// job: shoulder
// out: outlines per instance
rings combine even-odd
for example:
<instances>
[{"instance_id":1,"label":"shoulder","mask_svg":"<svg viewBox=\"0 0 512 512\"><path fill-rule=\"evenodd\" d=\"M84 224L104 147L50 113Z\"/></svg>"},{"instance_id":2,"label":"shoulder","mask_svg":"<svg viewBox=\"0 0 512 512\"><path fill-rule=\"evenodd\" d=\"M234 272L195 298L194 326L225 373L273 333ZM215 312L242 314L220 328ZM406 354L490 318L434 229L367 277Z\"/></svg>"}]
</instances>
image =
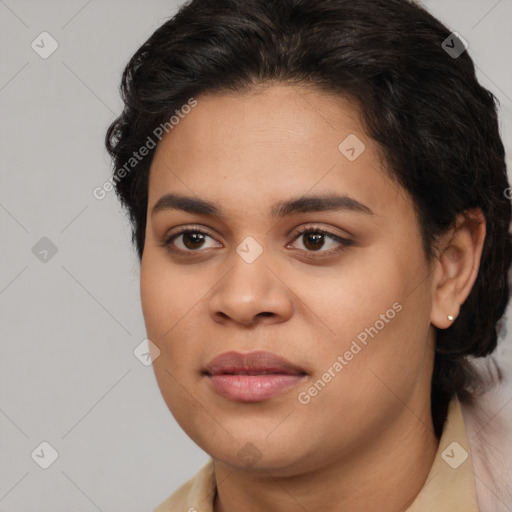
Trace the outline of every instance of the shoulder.
<instances>
[{"instance_id":1,"label":"shoulder","mask_svg":"<svg viewBox=\"0 0 512 512\"><path fill-rule=\"evenodd\" d=\"M507 406L510 402L510 392L512 388L512 382L504 381L495 389L468 403L462 403L462 409L472 452L476 488L481 512L508 512L512 503L512 445L511 441L512 408Z\"/></svg>"},{"instance_id":2,"label":"shoulder","mask_svg":"<svg viewBox=\"0 0 512 512\"><path fill-rule=\"evenodd\" d=\"M183 484L170 496L156 508L153 512L174 512L178 510L185 512L213 512L213 502L216 490L213 459L210 458L204 467L202 467L195 476Z\"/></svg>"}]
</instances>

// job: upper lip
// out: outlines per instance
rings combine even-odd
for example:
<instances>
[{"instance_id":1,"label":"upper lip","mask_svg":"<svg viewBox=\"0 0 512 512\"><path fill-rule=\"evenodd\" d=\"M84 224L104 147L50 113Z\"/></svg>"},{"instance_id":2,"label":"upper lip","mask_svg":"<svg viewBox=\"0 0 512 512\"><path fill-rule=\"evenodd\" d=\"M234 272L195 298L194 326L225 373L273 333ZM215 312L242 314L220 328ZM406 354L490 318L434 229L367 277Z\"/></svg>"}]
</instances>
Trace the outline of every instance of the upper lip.
<instances>
[{"instance_id":1,"label":"upper lip","mask_svg":"<svg viewBox=\"0 0 512 512\"><path fill-rule=\"evenodd\" d=\"M241 353L234 351L230 351L221 354L210 361L206 366L205 373L211 376L222 374L265 374L274 373L296 375L304 375L307 373L303 369L293 364L287 360L270 352L262 351L256 351L248 353Z\"/></svg>"}]
</instances>

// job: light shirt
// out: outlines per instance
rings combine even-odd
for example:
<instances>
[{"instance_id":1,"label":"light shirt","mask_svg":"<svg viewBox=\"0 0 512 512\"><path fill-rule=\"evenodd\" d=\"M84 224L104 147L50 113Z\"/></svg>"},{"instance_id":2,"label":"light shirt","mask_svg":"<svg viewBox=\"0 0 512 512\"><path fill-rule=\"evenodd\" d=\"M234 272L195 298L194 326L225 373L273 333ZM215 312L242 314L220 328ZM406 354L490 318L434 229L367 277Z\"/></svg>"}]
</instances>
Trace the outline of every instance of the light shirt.
<instances>
[{"instance_id":1,"label":"light shirt","mask_svg":"<svg viewBox=\"0 0 512 512\"><path fill-rule=\"evenodd\" d=\"M448 412L437 452L432 466L424 485L412 504L403 512L479 512L469 444L458 399L454 398L449 405ZM191 479L178 488L171 496L157 507L153 512L213 512L213 506L216 490L213 460L210 458L206 465Z\"/></svg>"}]
</instances>

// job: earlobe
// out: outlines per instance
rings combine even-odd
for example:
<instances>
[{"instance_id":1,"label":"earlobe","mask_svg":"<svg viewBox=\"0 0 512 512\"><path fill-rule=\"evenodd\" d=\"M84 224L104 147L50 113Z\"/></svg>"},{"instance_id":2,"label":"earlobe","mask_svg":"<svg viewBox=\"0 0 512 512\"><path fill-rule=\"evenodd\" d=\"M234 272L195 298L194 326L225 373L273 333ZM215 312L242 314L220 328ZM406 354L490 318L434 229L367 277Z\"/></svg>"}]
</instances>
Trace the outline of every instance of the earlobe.
<instances>
[{"instance_id":1,"label":"earlobe","mask_svg":"<svg viewBox=\"0 0 512 512\"><path fill-rule=\"evenodd\" d=\"M460 308L469 295L477 277L486 233L485 218L481 210L477 208L458 214L455 227L442 236L439 245L439 253L435 261L434 276L432 282L432 300L431 323L442 330L451 326L459 314Z\"/></svg>"}]
</instances>

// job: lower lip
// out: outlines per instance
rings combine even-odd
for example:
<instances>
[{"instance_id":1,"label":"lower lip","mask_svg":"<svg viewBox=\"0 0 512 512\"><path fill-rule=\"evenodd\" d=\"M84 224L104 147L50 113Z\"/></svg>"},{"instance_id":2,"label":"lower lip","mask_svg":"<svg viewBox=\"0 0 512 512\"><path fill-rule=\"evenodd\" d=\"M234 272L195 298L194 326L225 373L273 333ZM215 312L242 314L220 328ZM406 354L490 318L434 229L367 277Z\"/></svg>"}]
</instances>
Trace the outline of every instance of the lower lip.
<instances>
[{"instance_id":1,"label":"lower lip","mask_svg":"<svg viewBox=\"0 0 512 512\"><path fill-rule=\"evenodd\" d=\"M208 377L214 390L219 394L229 399L238 401L253 402L264 401L292 388L298 384L305 375L275 374L253 375L242 375L221 374Z\"/></svg>"}]
</instances>

